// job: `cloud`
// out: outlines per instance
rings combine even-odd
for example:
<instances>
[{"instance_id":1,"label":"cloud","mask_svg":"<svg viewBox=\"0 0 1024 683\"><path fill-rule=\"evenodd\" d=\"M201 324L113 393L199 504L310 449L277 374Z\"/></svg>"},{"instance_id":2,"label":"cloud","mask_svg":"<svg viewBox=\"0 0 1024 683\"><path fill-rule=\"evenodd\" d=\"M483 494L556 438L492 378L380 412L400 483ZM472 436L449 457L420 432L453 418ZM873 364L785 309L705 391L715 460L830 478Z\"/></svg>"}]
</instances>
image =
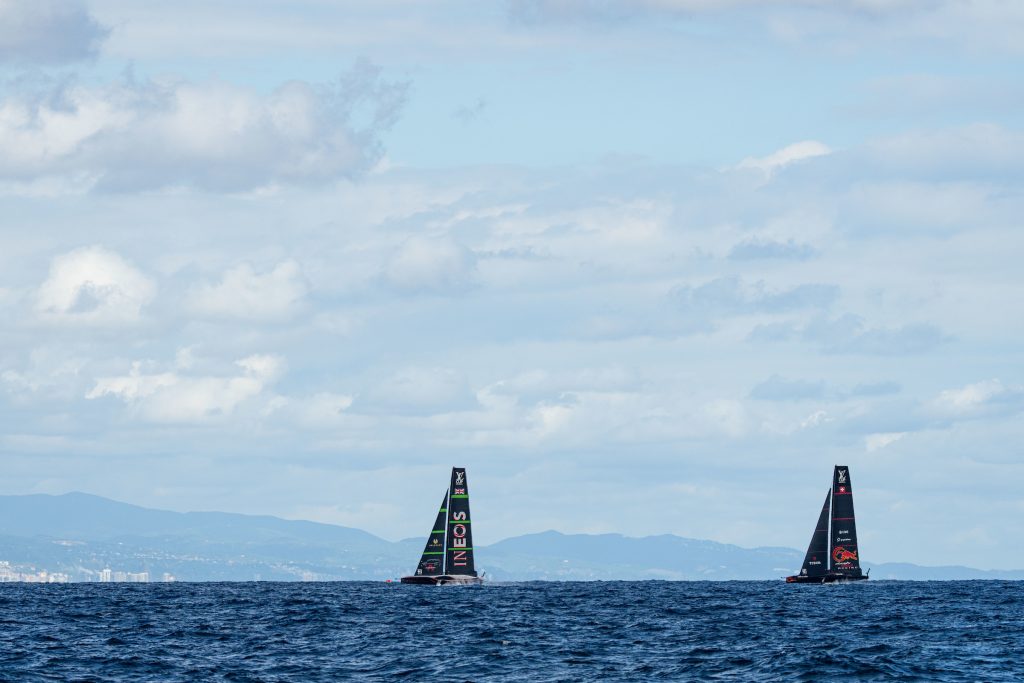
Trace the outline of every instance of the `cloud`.
<instances>
[{"instance_id":1,"label":"cloud","mask_svg":"<svg viewBox=\"0 0 1024 683\"><path fill-rule=\"evenodd\" d=\"M407 367L376 381L355 399L353 409L358 412L385 413L400 415L427 415L465 410L478 406L476 396L463 373L455 369L442 367Z\"/></svg>"},{"instance_id":2,"label":"cloud","mask_svg":"<svg viewBox=\"0 0 1024 683\"><path fill-rule=\"evenodd\" d=\"M823 410L818 410L800 420L799 427L802 430L811 429L834 421L834 418L829 415L827 411Z\"/></svg>"},{"instance_id":3,"label":"cloud","mask_svg":"<svg viewBox=\"0 0 1024 683\"><path fill-rule=\"evenodd\" d=\"M300 422L306 425L316 427L330 427L338 425L344 413L353 403L353 396L346 394L340 394L328 392L320 392L300 401L295 401L294 409Z\"/></svg>"},{"instance_id":4,"label":"cloud","mask_svg":"<svg viewBox=\"0 0 1024 683\"><path fill-rule=\"evenodd\" d=\"M956 389L944 390L928 403L926 409L928 413L939 418L952 419L966 419L1011 414L1024 410L1024 386L1008 386L996 378L967 385Z\"/></svg>"},{"instance_id":5,"label":"cloud","mask_svg":"<svg viewBox=\"0 0 1024 683\"><path fill-rule=\"evenodd\" d=\"M0 0L0 62L58 64L88 59L96 56L100 45L107 37L109 30L101 25L89 14L84 3L79 0Z\"/></svg>"},{"instance_id":6,"label":"cloud","mask_svg":"<svg viewBox=\"0 0 1024 683\"><path fill-rule=\"evenodd\" d=\"M866 383L857 384L849 393L850 396L859 397L881 396L895 394L900 392L902 388L898 382L888 381L882 381L884 382Z\"/></svg>"},{"instance_id":7,"label":"cloud","mask_svg":"<svg viewBox=\"0 0 1024 683\"><path fill-rule=\"evenodd\" d=\"M665 18L675 16L691 17L703 15L726 14L736 10L769 12L791 10L821 10L844 16L859 14L880 17L891 15L903 16L908 11L925 9L936 4L933 0L852 0L839 4L826 0L507 0L508 15L512 21L527 24L585 22L605 23L633 18Z\"/></svg>"},{"instance_id":8,"label":"cloud","mask_svg":"<svg viewBox=\"0 0 1024 683\"><path fill-rule=\"evenodd\" d=\"M828 353L851 353L875 355L902 355L929 351L949 339L938 327L924 323L913 323L893 328L877 327L869 328L861 317L851 314L846 314L838 318L816 317L801 332L802 339L815 343Z\"/></svg>"},{"instance_id":9,"label":"cloud","mask_svg":"<svg viewBox=\"0 0 1024 683\"><path fill-rule=\"evenodd\" d=\"M520 12L527 16L546 17L581 18L591 16L597 17L636 12L648 12L654 14L671 14L718 13L735 9L764 8L771 9L800 8L816 8L835 9L840 12L868 12L877 14L927 8L936 4L934 0L850 0L839 6L830 0L508 0L507 4L511 13Z\"/></svg>"},{"instance_id":10,"label":"cloud","mask_svg":"<svg viewBox=\"0 0 1024 683\"><path fill-rule=\"evenodd\" d=\"M953 180L1009 177L1019 177L1024 171L1024 134L995 123L977 122L961 126L907 131L900 134L873 139L852 154L855 161L859 162L864 170L874 175L888 174L924 180Z\"/></svg>"},{"instance_id":11,"label":"cloud","mask_svg":"<svg viewBox=\"0 0 1024 683\"><path fill-rule=\"evenodd\" d=\"M625 20L636 15L642 5L633 6L624 0L507 0L507 10L509 19L515 23L530 25L549 23L597 22L605 23Z\"/></svg>"},{"instance_id":12,"label":"cloud","mask_svg":"<svg viewBox=\"0 0 1024 683\"><path fill-rule=\"evenodd\" d=\"M817 141L810 140L792 144L764 157L748 157L742 160L735 168L740 169L750 169L762 172L766 177L770 177L785 167L798 162L830 154L832 150L827 146Z\"/></svg>"},{"instance_id":13,"label":"cloud","mask_svg":"<svg viewBox=\"0 0 1024 683\"><path fill-rule=\"evenodd\" d=\"M144 373L142 362L134 362L128 375L99 378L84 398L91 400L109 396L118 398L130 405L139 416L148 421L164 423L199 423L223 419L231 415L240 404L257 396L284 373L285 363L281 357L269 355L252 355L234 362L241 373L223 376L188 376L175 371Z\"/></svg>"},{"instance_id":14,"label":"cloud","mask_svg":"<svg viewBox=\"0 0 1024 683\"><path fill-rule=\"evenodd\" d=\"M284 374L285 368L285 362L283 358L274 355L260 354L255 354L238 360L235 364L239 367L245 370L248 376L255 378L265 383L272 383L278 379Z\"/></svg>"},{"instance_id":15,"label":"cloud","mask_svg":"<svg viewBox=\"0 0 1024 683\"><path fill-rule=\"evenodd\" d=\"M885 448L906 436L906 432L893 432L889 433L879 433L871 434L865 437L865 447L868 452L874 452Z\"/></svg>"},{"instance_id":16,"label":"cloud","mask_svg":"<svg viewBox=\"0 0 1024 683\"><path fill-rule=\"evenodd\" d=\"M790 260L806 260L816 255L817 251L809 245L798 243L791 239L785 242L781 242L768 239L750 238L733 246L728 255L728 259L740 261L769 259Z\"/></svg>"},{"instance_id":17,"label":"cloud","mask_svg":"<svg viewBox=\"0 0 1024 683\"><path fill-rule=\"evenodd\" d=\"M31 181L43 177L69 178L105 190L126 191L186 185L212 191L243 191L275 184L314 184L357 175L374 165L382 156L381 134L394 123L405 100L406 85L382 81L378 68L361 62L336 82L320 86L300 81L287 82L267 94L222 82L149 81L140 83L128 80L105 86L65 85L42 95L20 92L0 100L0 146L6 152L0 160L0 179Z\"/></svg>"},{"instance_id":18,"label":"cloud","mask_svg":"<svg viewBox=\"0 0 1024 683\"><path fill-rule=\"evenodd\" d=\"M731 33L738 33L735 24L749 25L752 21L761 26L765 34L780 42L801 44L815 41L832 51L868 50L881 44L897 45L905 50L910 41L930 47L936 44L981 52L1021 53L1024 12L1017 3L1000 0L848 0L842 3L831 0L506 0L507 16L512 24L531 27L592 26L607 30L637 25L670 28L683 21L689 25L733 22ZM719 28L715 35L729 35L730 30Z\"/></svg>"},{"instance_id":19,"label":"cloud","mask_svg":"<svg viewBox=\"0 0 1024 683\"><path fill-rule=\"evenodd\" d=\"M798 335L797 330L797 326L788 321L772 322L759 324L748 334L748 341L755 342L785 342L793 340Z\"/></svg>"},{"instance_id":20,"label":"cloud","mask_svg":"<svg viewBox=\"0 0 1024 683\"><path fill-rule=\"evenodd\" d=\"M425 238L421 237L412 237L402 244L393 255L385 267L383 274L385 281L396 289L408 292L444 293L463 290L473 285L476 274L476 256L467 248L446 237Z\"/></svg>"},{"instance_id":21,"label":"cloud","mask_svg":"<svg viewBox=\"0 0 1024 683\"><path fill-rule=\"evenodd\" d=\"M117 254L101 247L96 246L78 249L56 257L52 261L48 278L41 284L36 293L36 311L41 318L48 321L103 325L132 323L139 318L141 310L155 295L155 286L147 277Z\"/></svg>"},{"instance_id":22,"label":"cloud","mask_svg":"<svg viewBox=\"0 0 1024 683\"><path fill-rule=\"evenodd\" d=\"M634 370L621 366L614 365L605 367L549 370L543 369L536 369L520 373L501 380L487 387L487 392L492 395L508 395L515 396L519 402L538 403L557 399L568 392L577 393L640 393L644 387L644 381L641 375Z\"/></svg>"},{"instance_id":23,"label":"cloud","mask_svg":"<svg viewBox=\"0 0 1024 683\"><path fill-rule=\"evenodd\" d=\"M845 202L849 208L841 223L852 233L864 234L920 231L926 233L948 234L972 229L977 222L994 223L1000 221L996 208L1006 200L999 188L972 182L918 182L890 181L858 184L850 190Z\"/></svg>"},{"instance_id":24,"label":"cloud","mask_svg":"<svg viewBox=\"0 0 1024 683\"><path fill-rule=\"evenodd\" d=\"M872 401L859 401L854 403L852 407L842 418L839 427L840 433L865 437L876 434L914 433L940 426L936 420L923 414L921 410L921 401L907 398Z\"/></svg>"},{"instance_id":25,"label":"cloud","mask_svg":"<svg viewBox=\"0 0 1024 683\"><path fill-rule=\"evenodd\" d=\"M751 417L742 402L733 399L710 396L695 397L692 391L680 393L673 388L638 390L572 390L570 384L553 395L541 398L528 394L516 395L503 386L497 385L482 389L477 395L484 410L445 416L444 429L463 431L459 444L466 445L521 449L525 452L568 452L586 453L591 457L600 451L613 458L619 458L625 445L650 444L678 440L735 439L746 435L753 427Z\"/></svg>"},{"instance_id":26,"label":"cloud","mask_svg":"<svg viewBox=\"0 0 1024 683\"><path fill-rule=\"evenodd\" d=\"M288 318L301 306L307 293L307 288L301 277L300 267L293 261L284 261L265 273L257 273L250 264L244 263L226 271L219 283L200 286L191 292L188 301L188 307L197 314L212 317L224 317L254 320L276 320Z\"/></svg>"},{"instance_id":27,"label":"cloud","mask_svg":"<svg viewBox=\"0 0 1024 683\"><path fill-rule=\"evenodd\" d=\"M863 435L867 452L880 450L909 434L922 434L931 431L943 431L953 434L962 433L961 423L985 420L991 421L1013 416L1024 410L1024 386L1008 385L995 378L941 391L929 399L913 399L860 402L843 420L841 430L845 433Z\"/></svg>"},{"instance_id":28,"label":"cloud","mask_svg":"<svg viewBox=\"0 0 1024 683\"><path fill-rule=\"evenodd\" d=\"M980 108L992 113L1004 114L1019 107L1024 92L1019 84L999 82L975 75L955 75L948 73L920 72L916 73L898 73L879 77L867 83L865 89L865 102L851 109L852 113L888 117L912 117L919 120L939 112L945 114L956 112L972 118ZM971 127L990 125L975 123Z\"/></svg>"},{"instance_id":29,"label":"cloud","mask_svg":"<svg viewBox=\"0 0 1024 683\"><path fill-rule=\"evenodd\" d=\"M868 327L862 317L849 313L836 318L817 316L803 326L787 321L759 324L749 333L748 340L756 342L781 342L799 340L815 344L825 353L879 355L901 355L925 352L934 348L949 340L949 336L936 326L925 323L913 323L895 327Z\"/></svg>"},{"instance_id":30,"label":"cloud","mask_svg":"<svg viewBox=\"0 0 1024 683\"><path fill-rule=\"evenodd\" d=\"M720 317L760 313L779 313L797 310L828 308L840 295L839 286L823 284L804 284L788 289L770 292L761 281L747 285L737 275L717 278L697 286L682 286L674 288L669 295L670 299L685 318L692 329L699 330L711 329L714 320Z\"/></svg>"},{"instance_id":31,"label":"cloud","mask_svg":"<svg viewBox=\"0 0 1024 683\"><path fill-rule=\"evenodd\" d=\"M48 345L44 346L40 345L33 348L28 355L28 363L20 369L3 369L0 373L0 384L17 401L31 401L34 395L42 395L47 400L68 400L80 392L79 386L89 364L87 359L74 355L69 355L64 349Z\"/></svg>"},{"instance_id":32,"label":"cloud","mask_svg":"<svg viewBox=\"0 0 1024 683\"><path fill-rule=\"evenodd\" d=\"M821 381L811 382L800 380L788 380L778 375L772 375L771 377L755 386L750 393L751 398L769 401L797 401L823 398L825 394L825 384Z\"/></svg>"}]
</instances>

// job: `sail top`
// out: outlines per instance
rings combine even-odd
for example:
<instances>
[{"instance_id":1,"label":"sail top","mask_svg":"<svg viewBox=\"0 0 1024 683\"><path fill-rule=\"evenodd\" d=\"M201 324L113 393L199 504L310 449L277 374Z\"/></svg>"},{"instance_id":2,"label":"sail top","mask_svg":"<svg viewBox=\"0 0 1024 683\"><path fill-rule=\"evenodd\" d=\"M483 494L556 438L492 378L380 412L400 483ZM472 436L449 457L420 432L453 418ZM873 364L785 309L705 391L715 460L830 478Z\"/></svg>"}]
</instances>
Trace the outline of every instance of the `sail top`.
<instances>
[{"instance_id":1,"label":"sail top","mask_svg":"<svg viewBox=\"0 0 1024 683\"><path fill-rule=\"evenodd\" d=\"M445 526L448 503L448 492L446 492L442 500L438 513L415 573L418 576L435 576L444 574L445 540L446 531Z\"/></svg>"},{"instance_id":2,"label":"sail top","mask_svg":"<svg viewBox=\"0 0 1024 683\"><path fill-rule=\"evenodd\" d=\"M853 492L848 466L835 465L832 489L832 508L830 546L830 557L833 572L858 576L862 574L860 565L853 500Z\"/></svg>"},{"instance_id":3,"label":"sail top","mask_svg":"<svg viewBox=\"0 0 1024 683\"><path fill-rule=\"evenodd\" d=\"M476 576L468 489L468 483L465 468L453 467L451 477L447 515L447 553L445 557L445 574Z\"/></svg>"},{"instance_id":4,"label":"sail top","mask_svg":"<svg viewBox=\"0 0 1024 683\"><path fill-rule=\"evenodd\" d=\"M829 517L832 492L830 488L826 493L823 506L818 519L800 571L800 575L812 577L825 575L828 571L829 547Z\"/></svg>"}]
</instances>

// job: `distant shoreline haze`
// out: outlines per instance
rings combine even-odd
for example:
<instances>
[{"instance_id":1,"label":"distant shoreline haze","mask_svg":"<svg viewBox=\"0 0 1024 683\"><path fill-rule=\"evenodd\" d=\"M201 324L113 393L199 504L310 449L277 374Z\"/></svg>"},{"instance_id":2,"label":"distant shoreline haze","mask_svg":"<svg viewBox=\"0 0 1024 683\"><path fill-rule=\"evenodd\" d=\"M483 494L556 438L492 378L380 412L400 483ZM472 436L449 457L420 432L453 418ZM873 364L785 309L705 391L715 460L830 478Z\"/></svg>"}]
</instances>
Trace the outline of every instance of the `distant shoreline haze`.
<instances>
[{"instance_id":1,"label":"distant shoreline haze","mask_svg":"<svg viewBox=\"0 0 1024 683\"><path fill-rule=\"evenodd\" d=\"M424 539L416 537L392 543L362 530L315 522L221 512L175 512L150 509L78 492L59 495L0 496L0 582L28 576L34 581L119 581L389 580L410 572L417 559ZM549 531L508 538L488 546L478 546L478 564L491 580L776 580L799 568L804 551L781 547L744 548L733 545L668 535L634 538L613 534L589 535ZM908 563L870 564L872 579L925 580L987 579L1024 580L1024 570L982 570L959 566L926 567Z\"/></svg>"}]
</instances>

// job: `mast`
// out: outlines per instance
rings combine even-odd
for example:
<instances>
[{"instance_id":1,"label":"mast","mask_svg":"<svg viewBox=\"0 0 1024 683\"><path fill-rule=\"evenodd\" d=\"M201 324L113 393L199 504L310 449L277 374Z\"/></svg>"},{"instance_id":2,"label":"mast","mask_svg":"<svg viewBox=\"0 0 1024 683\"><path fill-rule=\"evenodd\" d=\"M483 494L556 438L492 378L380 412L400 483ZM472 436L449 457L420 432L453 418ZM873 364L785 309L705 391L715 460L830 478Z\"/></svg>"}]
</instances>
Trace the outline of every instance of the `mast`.
<instances>
[{"instance_id":1,"label":"mast","mask_svg":"<svg viewBox=\"0 0 1024 683\"><path fill-rule=\"evenodd\" d=\"M834 471L832 493L833 498L829 552L833 572L853 576L860 576L862 572L859 562L859 555L851 481L848 467L836 465Z\"/></svg>"},{"instance_id":2,"label":"mast","mask_svg":"<svg viewBox=\"0 0 1024 683\"><path fill-rule=\"evenodd\" d=\"M831 554L832 547L831 545L832 523L832 516L831 511L834 505L834 490L831 486L827 493L828 504L830 512L827 524L829 541L826 550L828 556L827 559L827 566L830 571L832 567Z\"/></svg>"},{"instance_id":3,"label":"mast","mask_svg":"<svg viewBox=\"0 0 1024 683\"><path fill-rule=\"evenodd\" d=\"M831 488L827 493L800 571L800 576L822 576L828 572L829 542L829 518L831 498Z\"/></svg>"},{"instance_id":4,"label":"mast","mask_svg":"<svg viewBox=\"0 0 1024 683\"><path fill-rule=\"evenodd\" d=\"M445 573L451 575L467 575L476 576L472 538L468 488L465 468L452 468L447 517L447 524L445 566Z\"/></svg>"},{"instance_id":5,"label":"mast","mask_svg":"<svg viewBox=\"0 0 1024 683\"><path fill-rule=\"evenodd\" d=\"M447 517L448 511L451 506L451 487L446 491L443 515L443 518L439 512L440 526L435 522L435 529L443 529L442 542L442 558L445 562L443 570L446 575L448 572L446 564L447 559L448 537L448 532Z\"/></svg>"},{"instance_id":6,"label":"mast","mask_svg":"<svg viewBox=\"0 0 1024 683\"><path fill-rule=\"evenodd\" d=\"M446 534L445 524L448 505L448 492L446 491L430 534L415 573L418 576L436 576L444 573L445 538Z\"/></svg>"}]
</instances>

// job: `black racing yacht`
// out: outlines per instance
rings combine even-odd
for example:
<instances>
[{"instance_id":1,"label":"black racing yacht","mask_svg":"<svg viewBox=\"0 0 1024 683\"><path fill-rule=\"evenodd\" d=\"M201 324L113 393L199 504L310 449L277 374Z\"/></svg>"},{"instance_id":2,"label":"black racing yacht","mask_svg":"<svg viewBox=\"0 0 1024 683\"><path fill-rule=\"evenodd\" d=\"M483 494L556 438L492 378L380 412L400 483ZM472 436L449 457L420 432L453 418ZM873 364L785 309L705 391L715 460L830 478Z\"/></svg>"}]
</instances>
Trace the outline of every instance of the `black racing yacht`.
<instances>
[{"instance_id":1,"label":"black racing yacht","mask_svg":"<svg viewBox=\"0 0 1024 683\"><path fill-rule=\"evenodd\" d=\"M848 467L836 465L834 471L832 486L828 491L801 569L799 574L785 578L787 583L806 583L817 584L849 582L869 579L861 570L859 560L852 490Z\"/></svg>"},{"instance_id":2,"label":"black racing yacht","mask_svg":"<svg viewBox=\"0 0 1024 683\"><path fill-rule=\"evenodd\" d=\"M401 584L448 585L466 585L483 583L483 577L477 575L474 565L474 552L472 540L468 487L465 468L453 468L449 487L443 499L435 521L415 573L401 578Z\"/></svg>"}]
</instances>

